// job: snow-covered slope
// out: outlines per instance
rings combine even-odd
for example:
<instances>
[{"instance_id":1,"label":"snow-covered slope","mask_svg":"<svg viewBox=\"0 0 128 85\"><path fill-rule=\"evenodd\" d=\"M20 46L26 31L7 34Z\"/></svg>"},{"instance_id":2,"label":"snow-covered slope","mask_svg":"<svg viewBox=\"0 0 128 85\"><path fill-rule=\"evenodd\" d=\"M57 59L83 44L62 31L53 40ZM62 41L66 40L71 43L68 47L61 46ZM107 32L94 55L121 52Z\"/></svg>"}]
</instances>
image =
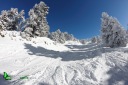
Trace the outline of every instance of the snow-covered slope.
<instances>
[{"instance_id":1,"label":"snow-covered slope","mask_svg":"<svg viewBox=\"0 0 128 85\"><path fill-rule=\"evenodd\" d=\"M31 40L33 41L27 41L21 38L17 32L15 33L16 37L9 37L12 36L12 32L8 32L4 38L0 37L0 85L128 85L128 48L118 48L112 49L108 48L104 48L96 44L78 45L67 45L65 46L61 44L56 43L53 41L47 38L35 38ZM12 80L5 81L3 78L3 72L7 72L12 78ZM22 80L19 78L23 76L28 76L28 79L24 79Z\"/></svg>"},{"instance_id":2,"label":"snow-covered slope","mask_svg":"<svg viewBox=\"0 0 128 85\"><path fill-rule=\"evenodd\" d=\"M63 44L66 45L83 45L78 41L67 41Z\"/></svg>"}]
</instances>

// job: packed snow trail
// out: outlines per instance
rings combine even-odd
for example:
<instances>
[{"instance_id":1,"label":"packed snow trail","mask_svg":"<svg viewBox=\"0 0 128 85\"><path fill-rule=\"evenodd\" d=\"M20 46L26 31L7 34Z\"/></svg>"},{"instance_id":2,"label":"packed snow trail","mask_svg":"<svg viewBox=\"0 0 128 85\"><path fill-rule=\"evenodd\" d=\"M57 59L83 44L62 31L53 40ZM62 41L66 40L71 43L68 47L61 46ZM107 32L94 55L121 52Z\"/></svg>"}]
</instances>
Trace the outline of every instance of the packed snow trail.
<instances>
[{"instance_id":1,"label":"packed snow trail","mask_svg":"<svg viewBox=\"0 0 128 85\"><path fill-rule=\"evenodd\" d=\"M92 44L90 43L86 45L64 45L56 43L53 41L47 38L35 38L30 41L27 41L18 36L19 37L11 37L7 35L6 37L2 38L0 36L0 49L1 47L0 56L0 85L128 85L128 49L127 47L123 48L117 48L113 49L109 48L104 48L96 44ZM6 81L3 78L3 72L7 72L12 78L12 80ZM28 76L28 79L24 79L22 80L19 78L23 76Z\"/></svg>"}]
</instances>

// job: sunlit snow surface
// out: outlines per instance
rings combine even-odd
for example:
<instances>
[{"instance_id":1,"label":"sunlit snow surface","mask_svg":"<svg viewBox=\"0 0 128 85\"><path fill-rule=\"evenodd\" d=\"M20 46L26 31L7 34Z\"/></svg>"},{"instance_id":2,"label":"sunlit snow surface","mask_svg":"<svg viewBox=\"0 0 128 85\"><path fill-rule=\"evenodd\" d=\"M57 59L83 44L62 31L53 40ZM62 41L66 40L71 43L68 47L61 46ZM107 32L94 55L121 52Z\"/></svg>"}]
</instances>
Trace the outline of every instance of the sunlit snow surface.
<instances>
[{"instance_id":1,"label":"sunlit snow surface","mask_svg":"<svg viewBox=\"0 0 128 85\"><path fill-rule=\"evenodd\" d=\"M0 37L0 85L128 85L128 49L127 47L123 48L117 48L113 49L109 48L104 48L96 44L92 44L90 43L86 45L82 45L79 43L71 43L71 41L66 45L59 44L49 39L44 37L40 38L34 38L30 41L25 40L20 37L18 32L5 32L6 36L4 38ZM12 78L12 80L6 81L3 78L3 72L7 72ZM28 76L28 79L20 80L22 79L19 78L23 76ZM16 35L16 37L14 36L12 35Z\"/></svg>"}]
</instances>

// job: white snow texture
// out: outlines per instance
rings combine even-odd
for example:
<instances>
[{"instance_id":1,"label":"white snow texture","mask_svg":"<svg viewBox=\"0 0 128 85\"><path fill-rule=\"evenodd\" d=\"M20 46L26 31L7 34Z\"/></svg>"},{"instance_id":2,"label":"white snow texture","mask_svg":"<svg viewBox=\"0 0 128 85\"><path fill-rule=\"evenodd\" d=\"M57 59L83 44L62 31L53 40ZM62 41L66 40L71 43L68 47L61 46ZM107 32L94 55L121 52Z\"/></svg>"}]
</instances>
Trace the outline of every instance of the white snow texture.
<instances>
[{"instance_id":1,"label":"white snow texture","mask_svg":"<svg viewBox=\"0 0 128 85\"><path fill-rule=\"evenodd\" d=\"M29 12L29 18L25 19L23 15L24 15L24 11L18 12L18 9L14 8L10 8L12 9L7 11L6 10L2 11L0 17L0 85L128 85L128 49L127 40L128 34L120 24L117 19L110 16L105 12L102 13L101 32L101 36L96 36L91 39L86 39L80 40L76 39L73 35L69 34L66 32L62 32L59 30L50 33L49 31L50 29L46 17L48 13L49 7L43 2L39 2L41 3L35 5ZM11 80L4 80L3 76L4 71L11 77ZM25 76L29 79L19 79Z\"/></svg>"},{"instance_id":2,"label":"white snow texture","mask_svg":"<svg viewBox=\"0 0 128 85\"><path fill-rule=\"evenodd\" d=\"M0 37L0 49L1 47L0 55L1 53L0 60L0 85L127 85L128 83L128 63L127 65L128 59L128 49L127 47L123 48L106 48L101 46L96 43L89 43L85 45L74 43L72 45L70 40L70 44L66 45L56 43L53 41L45 37L40 37L34 38L30 41L25 40L21 37L19 32L11 31L13 32L5 31L4 30L5 37ZM12 78L12 80L5 81L3 78L3 72L7 72ZM28 79L24 79L22 80L19 78L23 76L28 76Z\"/></svg>"}]
</instances>

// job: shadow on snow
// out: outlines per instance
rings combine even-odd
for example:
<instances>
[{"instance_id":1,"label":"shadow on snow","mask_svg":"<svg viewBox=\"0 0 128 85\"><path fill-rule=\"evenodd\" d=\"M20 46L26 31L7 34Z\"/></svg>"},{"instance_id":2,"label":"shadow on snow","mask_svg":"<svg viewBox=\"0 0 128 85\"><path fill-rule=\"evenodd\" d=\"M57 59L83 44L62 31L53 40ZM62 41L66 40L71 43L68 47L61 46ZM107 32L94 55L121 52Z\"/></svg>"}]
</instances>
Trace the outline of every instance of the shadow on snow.
<instances>
[{"instance_id":1,"label":"shadow on snow","mask_svg":"<svg viewBox=\"0 0 128 85\"><path fill-rule=\"evenodd\" d=\"M72 50L73 51L60 52L58 51L48 50L44 48L39 46L37 47L35 47L30 44L25 43L24 46L25 44L25 49L29 50L28 51L28 54L32 55L43 56L54 58L58 58L58 57L62 58L62 61L72 61L86 59L93 58L97 56L101 56L103 52L104 53L111 52L116 50L120 50L118 48L112 49L114 48L104 48L101 46L96 44L82 45L68 45L66 46ZM79 50L74 50L77 49Z\"/></svg>"},{"instance_id":2,"label":"shadow on snow","mask_svg":"<svg viewBox=\"0 0 128 85\"><path fill-rule=\"evenodd\" d=\"M37 85L49 85L51 84L44 83L40 83Z\"/></svg>"},{"instance_id":3,"label":"shadow on snow","mask_svg":"<svg viewBox=\"0 0 128 85\"><path fill-rule=\"evenodd\" d=\"M100 46L96 46L94 43L94 46L91 47L87 49L84 49L88 47L84 46L86 47L83 47L79 46L81 47L77 46L79 47L73 46L73 48L77 48L80 50L72 50L72 52L70 51L62 52L50 50L48 50L42 47L35 47L30 44L26 44L25 42L24 46L25 44L25 49L28 49L28 54L32 55L43 56L54 58L58 58L58 57L62 58L62 61L69 61L80 60L84 59L93 58L97 56L100 56L101 54L101 50L103 50L98 47ZM70 49L70 46L66 46L69 47Z\"/></svg>"},{"instance_id":4,"label":"shadow on snow","mask_svg":"<svg viewBox=\"0 0 128 85\"><path fill-rule=\"evenodd\" d=\"M24 48L28 50L28 54L32 55L43 56L54 58L58 58L58 57L62 58L62 61L70 61L79 60L93 58L97 56L101 56L103 54L101 53L106 53L111 52L117 50L115 51L119 51L128 52L128 49L120 48L122 49L117 48L113 49L114 48L110 49L112 48L104 48L99 46L95 44L85 45L86 46L82 45L84 46L71 45L67 45L68 48L72 49L72 52L66 51L68 52L62 52L50 50L48 50L42 47L35 47L30 44L26 44L26 43L24 44L26 48ZM123 81L124 83L124 85L128 85L128 64L125 66L120 66L122 67L116 66L114 67L109 70L108 73L110 76L110 78L108 80L108 85L117 85L117 83L120 83L118 82ZM47 85L49 84L41 83L38 85ZM74 50L74 49L78 49L79 50Z\"/></svg>"},{"instance_id":5,"label":"shadow on snow","mask_svg":"<svg viewBox=\"0 0 128 85\"><path fill-rule=\"evenodd\" d=\"M108 72L108 73L110 76L110 78L108 80L108 85L124 85L128 85L128 63L127 65L119 67L120 66L115 66L115 67L110 69ZM123 82L123 84L122 83L118 84L120 83L118 82Z\"/></svg>"},{"instance_id":6,"label":"shadow on snow","mask_svg":"<svg viewBox=\"0 0 128 85\"><path fill-rule=\"evenodd\" d=\"M0 74L0 85L10 85L10 80L6 80L4 79L2 74Z\"/></svg>"},{"instance_id":7,"label":"shadow on snow","mask_svg":"<svg viewBox=\"0 0 128 85\"><path fill-rule=\"evenodd\" d=\"M0 85L20 85L18 84L20 80L13 80L13 78L10 80L5 80L2 74L0 74ZM10 74L10 76L11 76L11 75Z\"/></svg>"}]
</instances>

